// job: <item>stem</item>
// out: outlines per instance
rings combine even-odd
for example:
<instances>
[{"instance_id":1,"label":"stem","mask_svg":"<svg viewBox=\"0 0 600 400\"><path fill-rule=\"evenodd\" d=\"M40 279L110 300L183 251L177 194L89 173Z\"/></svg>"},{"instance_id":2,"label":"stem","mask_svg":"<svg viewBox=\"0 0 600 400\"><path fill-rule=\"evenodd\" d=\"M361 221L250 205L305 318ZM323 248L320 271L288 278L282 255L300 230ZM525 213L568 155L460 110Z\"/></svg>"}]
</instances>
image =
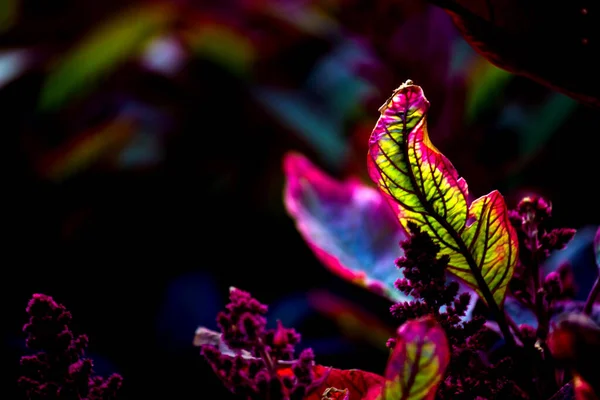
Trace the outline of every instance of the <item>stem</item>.
<instances>
[{"instance_id":1,"label":"stem","mask_svg":"<svg viewBox=\"0 0 600 400\"><path fill-rule=\"evenodd\" d=\"M261 339L259 339L259 353L265 364L265 365L271 376L276 372L275 364L270 356L266 350L265 346Z\"/></svg>"},{"instance_id":2,"label":"stem","mask_svg":"<svg viewBox=\"0 0 600 400\"><path fill-rule=\"evenodd\" d=\"M540 246L538 240L538 232L537 227L533 229L526 229L530 240L531 262L532 274L534 290L535 307L535 311L538 321L537 336L543 341L545 341L547 337L549 329L549 321L547 308L544 302L545 298L545 292L541 287L541 275L540 266L538 260L538 253Z\"/></svg>"},{"instance_id":3,"label":"stem","mask_svg":"<svg viewBox=\"0 0 600 400\"><path fill-rule=\"evenodd\" d=\"M547 308L544 303L545 293L543 290L538 290L536 293L536 307L535 312L537 316L538 322L537 335L542 341L546 340L549 330L549 323L548 312Z\"/></svg>"},{"instance_id":4,"label":"stem","mask_svg":"<svg viewBox=\"0 0 600 400\"><path fill-rule=\"evenodd\" d=\"M493 296L479 269L477 264L461 237L445 220L434 213L432 213L436 219L446 230L453 238L458 245L461 253L465 258L474 277L481 293L490 310L495 317L506 343L510 346L515 346L515 341L513 335L512 335L507 321L505 312L500 309Z\"/></svg>"},{"instance_id":5,"label":"stem","mask_svg":"<svg viewBox=\"0 0 600 400\"><path fill-rule=\"evenodd\" d=\"M593 305L597 298L600 293L600 275L599 275L595 282L593 287L592 288L586 301L583 311L587 316L591 315L593 309Z\"/></svg>"},{"instance_id":6,"label":"stem","mask_svg":"<svg viewBox=\"0 0 600 400\"><path fill-rule=\"evenodd\" d=\"M510 327L513 331L515 335L521 342L521 343L525 342L523 340L523 337L520 330L512 318L505 312L505 317Z\"/></svg>"}]
</instances>

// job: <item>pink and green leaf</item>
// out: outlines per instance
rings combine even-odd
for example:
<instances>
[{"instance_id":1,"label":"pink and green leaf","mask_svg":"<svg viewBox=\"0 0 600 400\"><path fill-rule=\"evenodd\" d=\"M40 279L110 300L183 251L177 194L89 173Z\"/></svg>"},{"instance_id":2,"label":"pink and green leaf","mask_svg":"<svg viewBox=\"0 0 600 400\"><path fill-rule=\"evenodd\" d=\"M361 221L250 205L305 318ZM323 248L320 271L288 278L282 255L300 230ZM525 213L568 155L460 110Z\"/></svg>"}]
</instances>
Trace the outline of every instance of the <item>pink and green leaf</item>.
<instances>
[{"instance_id":1,"label":"pink and green leaf","mask_svg":"<svg viewBox=\"0 0 600 400\"><path fill-rule=\"evenodd\" d=\"M338 181L330 177L315 166L303 155L296 153L287 153L284 159L284 169L286 177L284 200L288 214L294 219L298 230L320 261L331 271L342 278L371 290L395 301L405 301L409 299L393 287L395 280L402 277L402 273L395 265L395 259L403 255L399 242L406 239L406 235L386 201L377 189L366 186L356 179Z\"/></svg>"},{"instance_id":2,"label":"pink and green leaf","mask_svg":"<svg viewBox=\"0 0 600 400\"><path fill-rule=\"evenodd\" d=\"M398 331L395 346L390 356L384 376L386 381L376 399L383 400L401 399L406 400L430 400L434 399L437 388L444 375L445 370L449 362L450 356L448 342L443 328L430 316L415 320L410 320L401 326Z\"/></svg>"},{"instance_id":3,"label":"pink and green leaf","mask_svg":"<svg viewBox=\"0 0 600 400\"><path fill-rule=\"evenodd\" d=\"M371 135L368 162L370 176L392 204L402 225L406 228L409 222L413 222L430 234L434 241L441 246L440 253L450 257L449 270L468 284L487 302L492 300L502 307L508 283L512 277L517 259L518 243L515 231L509 223L507 208L500 193L495 191L474 201L469 205L467 183L458 174L451 162L432 144L429 138L426 119L429 103L420 87L409 81L397 89L389 100L380 109L381 115Z\"/></svg>"}]
</instances>

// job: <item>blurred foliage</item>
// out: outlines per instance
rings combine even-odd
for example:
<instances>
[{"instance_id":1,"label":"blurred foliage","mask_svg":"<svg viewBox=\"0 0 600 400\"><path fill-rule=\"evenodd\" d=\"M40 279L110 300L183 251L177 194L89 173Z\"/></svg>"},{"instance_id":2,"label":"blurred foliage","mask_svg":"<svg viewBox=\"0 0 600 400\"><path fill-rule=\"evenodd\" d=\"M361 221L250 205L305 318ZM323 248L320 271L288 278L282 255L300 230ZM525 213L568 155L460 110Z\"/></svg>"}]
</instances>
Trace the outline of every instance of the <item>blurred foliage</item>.
<instances>
[{"instance_id":1,"label":"blurred foliage","mask_svg":"<svg viewBox=\"0 0 600 400\"><path fill-rule=\"evenodd\" d=\"M595 203L596 147L584 143L598 129L600 114L542 85L494 67L467 44L444 10L424 1L392 0L245 0L231 1L107 0L103 2L0 0L0 100L7 166L9 259L19 260L15 284L24 302L33 291L48 290L72 309L86 322L99 351L115 362L126 379L124 390L136 399L146 394L189 397L202 389L192 383L204 366L192 347L186 348L184 331L210 314L182 308L183 303L214 310L216 297L194 273L212 277L224 300L228 285L244 286L263 301L285 309L301 307L307 315L297 327L325 364L335 359L338 367L377 369L388 357L378 342L391 323L387 303L328 274L304 243L284 210L282 156L291 149L302 153L332 176L366 178L367 141L381 105L399 84L409 78L422 87L431 103L429 126L433 142L454 164L476 197L498 188L512 208L521 196L535 191L553 201L556 224L577 228L600 223ZM363 311L352 312L354 302L384 321L362 341L356 341L355 327L368 320ZM22 306L10 296L5 303L14 305L7 342L19 342ZM306 293L307 288L327 290L336 296L315 297L285 308L290 293ZM264 275L283 270L276 284ZM315 310L315 299L328 299L323 310ZM341 318L331 321L328 317L340 311Z\"/></svg>"},{"instance_id":2,"label":"blurred foliage","mask_svg":"<svg viewBox=\"0 0 600 400\"><path fill-rule=\"evenodd\" d=\"M87 90L93 90L97 79L111 73L119 64L139 54L147 43L154 35L158 35L172 17L172 11L164 5L143 7L119 12L109 20L102 23L85 36L74 48L70 49L57 60L57 65L51 67L40 95L40 104L42 111L59 109L73 95L85 95Z\"/></svg>"}]
</instances>

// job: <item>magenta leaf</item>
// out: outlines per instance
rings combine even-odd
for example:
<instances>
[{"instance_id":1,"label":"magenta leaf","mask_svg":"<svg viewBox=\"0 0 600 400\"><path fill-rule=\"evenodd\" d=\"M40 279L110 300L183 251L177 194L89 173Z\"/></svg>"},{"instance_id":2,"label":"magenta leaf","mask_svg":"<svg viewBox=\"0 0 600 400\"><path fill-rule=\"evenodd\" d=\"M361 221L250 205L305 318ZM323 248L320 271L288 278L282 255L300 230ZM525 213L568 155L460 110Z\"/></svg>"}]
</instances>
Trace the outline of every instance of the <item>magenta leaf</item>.
<instances>
[{"instance_id":1,"label":"magenta leaf","mask_svg":"<svg viewBox=\"0 0 600 400\"><path fill-rule=\"evenodd\" d=\"M354 177L341 182L330 177L316 167L303 155L296 153L287 153L284 159L284 169L286 176L284 200L288 214L294 219L298 230L320 261L333 273L351 282L367 288L394 301L405 301L409 299L393 287L395 280L402 277L402 273L395 265L395 260L404 254L398 242L406 239L406 235L386 201L376 189L365 185Z\"/></svg>"}]
</instances>

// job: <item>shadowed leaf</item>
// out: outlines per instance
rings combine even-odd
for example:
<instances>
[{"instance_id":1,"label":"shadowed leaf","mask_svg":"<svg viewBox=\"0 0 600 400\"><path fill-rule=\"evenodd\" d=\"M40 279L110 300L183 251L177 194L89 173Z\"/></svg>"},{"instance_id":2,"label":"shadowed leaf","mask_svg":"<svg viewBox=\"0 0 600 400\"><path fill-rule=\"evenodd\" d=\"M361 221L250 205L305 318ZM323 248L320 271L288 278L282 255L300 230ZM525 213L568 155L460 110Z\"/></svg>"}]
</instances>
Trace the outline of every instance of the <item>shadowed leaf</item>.
<instances>
[{"instance_id":1,"label":"shadowed leaf","mask_svg":"<svg viewBox=\"0 0 600 400\"><path fill-rule=\"evenodd\" d=\"M401 272L395 267L394 260L404 254L398 243L405 239L406 235L386 202L377 190L362 184L357 179L350 179L343 182L334 180L318 169L305 157L296 153L288 153L284 160L284 168L287 180L284 195L285 205L288 213L295 220L298 230L321 262L334 273L347 280L397 301L408 299L392 286L396 279L402 277Z\"/></svg>"},{"instance_id":2,"label":"shadowed leaf","mask_svg":"<svg viewBox=\"0 0 600 400\"><path fill-rule=\"evenodd\" d=\"M448 11L463 37L478 53L497 66L505 70L534 80L552 89L557 90L581 102L600 107L600 82L596 77L599 66L599 59L594 56L600 33L598 15L585 6L564 2L546 3L511 0L491 0L487 1L465 0L427 0L431 3L440 6ZM556 49L561 49L560 57L556 57Z\"/></svg>"}]
</instances>

